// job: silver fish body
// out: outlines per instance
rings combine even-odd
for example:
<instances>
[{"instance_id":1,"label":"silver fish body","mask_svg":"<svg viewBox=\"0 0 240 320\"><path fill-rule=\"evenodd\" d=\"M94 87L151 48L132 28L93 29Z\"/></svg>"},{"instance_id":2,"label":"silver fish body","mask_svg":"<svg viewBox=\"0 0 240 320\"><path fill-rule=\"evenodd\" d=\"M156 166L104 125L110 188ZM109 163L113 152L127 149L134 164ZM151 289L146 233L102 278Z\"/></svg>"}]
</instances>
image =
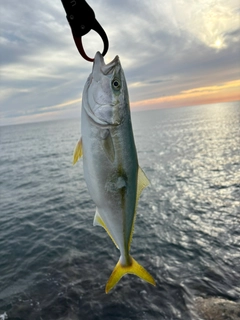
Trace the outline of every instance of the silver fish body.
<instances>
[{"instance_id":1,"label":"silver fish body","mask_svg":"<svg viewBox=\"0 0 240 320\"><path fill-rule=\"evenodd\" d=\"M97 53L94 61L93 70L86 83L83 94L81 125L82 136L75 150L74 157L74 163L83 154L83 163L84 177L90 194L96 206L96 211L94 219L94 225L101 225L107 232L120 251L120 258L106 286L106 292L110 291L125 273L132 273L155 285L155 282L151 275L130 256L130 247L136 214L137 202L142 190L149 184L148 180L139 166L132 128L127 85L118 55L113 61L106 65L101 54Z\"/></svg>"}]
</instances>

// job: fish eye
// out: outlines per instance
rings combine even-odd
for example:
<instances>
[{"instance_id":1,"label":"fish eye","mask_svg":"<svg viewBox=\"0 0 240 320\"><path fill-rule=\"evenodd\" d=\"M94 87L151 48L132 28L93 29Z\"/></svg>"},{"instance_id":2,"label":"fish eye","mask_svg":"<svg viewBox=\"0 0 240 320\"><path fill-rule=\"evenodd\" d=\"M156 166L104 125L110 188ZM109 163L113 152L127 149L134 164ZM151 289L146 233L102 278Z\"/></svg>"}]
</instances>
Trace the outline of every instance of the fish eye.
<instances>
[{"instance_id":1,"label":"fish eye","mask_svg":"<svg viewBox=\"0 0 240 320\"><path fill-rule=\"evenodd\" d=\"M120 89L121 85L119 80L117 79L113 79L112 83L113 89L118 90Z\"/></svg>"}]
</instances>

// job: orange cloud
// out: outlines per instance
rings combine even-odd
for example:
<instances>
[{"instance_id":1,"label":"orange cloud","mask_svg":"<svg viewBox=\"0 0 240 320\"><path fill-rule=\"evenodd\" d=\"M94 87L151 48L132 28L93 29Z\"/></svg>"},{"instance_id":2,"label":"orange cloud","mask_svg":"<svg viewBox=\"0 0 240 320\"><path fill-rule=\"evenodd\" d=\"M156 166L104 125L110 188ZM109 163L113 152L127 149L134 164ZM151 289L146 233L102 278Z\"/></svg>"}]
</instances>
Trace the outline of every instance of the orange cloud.
<instances>
[{"instance_id":1,"label":"orange cloud","mask_svg":"<svg viewBox=\"0 0 240 320\"><path fill-rule=\"evenodd\" d=\"M67 107L70 105L81 102L82 100L82 98L78 98L80 99L71 100L60 104L47 107L43 107L39 110L46 110L59 109Z\"/></svg>"},{"instance_id":2,"label":"orange cloud","mask_svg":"<svg viewBox=\"0 0 240 320\"><path fill-rule=\"evenodd\" d=\"M236 80L227 82L221 85L217 85L205 87L196 88L188 90L184 90L177 94L172 96L165 96L153 99L144 100L131 103L131 107L138 109L152 109L170 107L190 106L195 105L223 102L240 100L240 80Z\"/></svg>"}]
</instances>

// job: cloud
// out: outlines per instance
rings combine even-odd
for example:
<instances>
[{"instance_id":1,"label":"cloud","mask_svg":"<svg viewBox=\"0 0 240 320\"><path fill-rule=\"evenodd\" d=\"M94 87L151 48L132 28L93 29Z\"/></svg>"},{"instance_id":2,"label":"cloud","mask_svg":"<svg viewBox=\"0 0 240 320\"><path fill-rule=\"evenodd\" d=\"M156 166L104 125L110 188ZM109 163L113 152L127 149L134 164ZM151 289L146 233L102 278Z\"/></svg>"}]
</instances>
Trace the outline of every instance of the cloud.
<instances>
[{"instance_id":1,"label":"cloud","mask_svg":"<svg viewBox=\"0 0 240 320\"><path fill-rule=\"evenodd\" d=\"M190 90L183 91L182 93L185 94L194 94L214 92L218 92L222 89L235 88L239 88L240 86L240 80L235 80L237 81L231 81L226 83L222 85L206 87L195 88Z\"/></svg>"},{"instance_id":2,"label":"cloud","mask_svg":"<svg viewBox=\"0 0 240 320\"><path fill-rule=\"evenodd\" d=\"M47 111L45 110L61 109L69 106L78 103L82 101L81 97L80 99L73 100L71 101L67 101L67 102L52 106L46 107L41 108L41 110Z\"/></svg>"},{"instance_id":3,"label":"cloud","mask_svg":"<svg viewBox=\"0 0 240 320\"><path fill-rule=\"evenodd\" d=\"M187 106L199 104L205 104L211 102L211 103L218 102L220 97L222 102L240 100L240 95L239 90L240 84L240 80L223 83L220 85L209 86L205 87L200 87L188 90L183 90L177 94L168 96L166 95L153 99L138 101L132 104L132 108L144 109L147 107L150 109L155 109L161 107L166 107Z\"/></svg>"},{"instance_id":4,"label":"cloud","mask_svg":"<svg viewBox=\"0 0 240 320\"><path fill-rule=\"evenodd\" d=\"M179 97L181 105L184 92L201 88L219 86L239 78L239 7L238 0L225 1L221 0L209 0L191 2L184 0L154 1L124 0L120 1L104 0L88 0L89 5L94 9L97 18L108 34L110 46L106 59L106 63L113 59L115 55L119 55L128 83L132 105L164 97L173 97L174 102ZM92 65L81 58L75 46L61 1L55 0L48 2L42 0L26 1L9 0L1 7L1 35L0 39L1 71L1 93L0 98L2 123L16 123L24 120L44 119L63 116L71 116L79 113L83 87L90 72ZM92 30L83 39L85 49L90 56L94 56L96 51L101 50L102 46L101 38ZM196 94L195 99L200 99Z\"/></svg>"}]
</instances>

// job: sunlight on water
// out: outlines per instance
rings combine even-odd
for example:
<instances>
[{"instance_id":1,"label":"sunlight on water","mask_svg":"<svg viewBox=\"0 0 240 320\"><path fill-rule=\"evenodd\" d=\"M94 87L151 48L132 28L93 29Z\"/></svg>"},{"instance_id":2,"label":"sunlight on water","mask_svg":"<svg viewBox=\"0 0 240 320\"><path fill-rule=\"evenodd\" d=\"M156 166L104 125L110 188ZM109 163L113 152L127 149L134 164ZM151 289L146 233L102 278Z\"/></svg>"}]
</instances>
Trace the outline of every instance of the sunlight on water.
<instances>
[{"instance_id":1,"label":"sunlight on water","mask_svg":"<svg viewBox=\"0 0 240 320\"><path fill-rule=\"evenodd\" d=\"M140 197L131 253L136 260L149 270L157 282L157 287L152 287L131 275L124 277L112 293L106 296L103 288L118 259L119 253L103 230L92 226L95 209L84 183L81 162L72 167L72 153L80 134L79 121L60 121L5 127L1 127L0 189L1 194L0 231L0 318L6 313L12 320L39 319L102 319L167 320L171 319L200 320L196 300L201 306L202 300L210 302L209 297L221 297L229 302L238 301L240 294L240 240L239 225L240 191L239 131L240 123L240 113L239 102L186 108L133 113L133 126L140 164L151 182Z\"/></svg>"}]
</instances>

